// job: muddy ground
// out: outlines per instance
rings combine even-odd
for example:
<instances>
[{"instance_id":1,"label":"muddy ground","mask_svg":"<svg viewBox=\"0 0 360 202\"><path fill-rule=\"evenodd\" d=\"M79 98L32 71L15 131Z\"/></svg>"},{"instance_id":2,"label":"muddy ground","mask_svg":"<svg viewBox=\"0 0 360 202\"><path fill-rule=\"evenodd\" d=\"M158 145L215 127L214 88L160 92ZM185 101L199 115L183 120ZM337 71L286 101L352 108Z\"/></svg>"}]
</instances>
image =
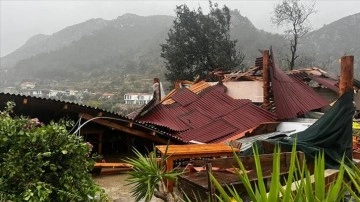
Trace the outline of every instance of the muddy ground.
<instances>
[{"instance_id":1,"label":"muddy ground","mask_svg":"<svg viewBox=\"0 0 360 202\"><path fill-rule=\"evenodd\" d=\"M131 202L135 201L130 192L131 188L131 186L124 186L127 184L126 179L129 175L124 173L124 174L103 175L98 176L94 176L94 179L97 183L99 185L104 189L110 200L108 201L123 202ZM161 202L163 201L154 197L151 201L152 202Z\"/></svg>"}]
</instances>

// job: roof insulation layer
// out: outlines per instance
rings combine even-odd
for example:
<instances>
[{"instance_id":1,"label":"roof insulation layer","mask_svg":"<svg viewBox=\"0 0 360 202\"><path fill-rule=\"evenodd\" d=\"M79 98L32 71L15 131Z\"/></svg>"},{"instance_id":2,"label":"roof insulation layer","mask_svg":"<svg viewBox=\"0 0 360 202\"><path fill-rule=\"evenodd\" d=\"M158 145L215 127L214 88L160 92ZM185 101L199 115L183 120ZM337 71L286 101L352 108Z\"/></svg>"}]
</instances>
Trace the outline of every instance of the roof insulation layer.
<instances>
[{"instance_id":1,"label":"roof insulation layer","mask_svg":"<svg viewBox=\"0 0 360 202\"><path fill-rule=\"evenodd\" d=\"M231 81L223 82L223 85L227 87L227 89L226 94L235 99L249 99L253 102L258 103L262 103L263 101L263 81L259 81L255 80L253 81ZM211 85L215 85L218 83L216 82L207 82Z\"/></svg>"}]
</instances>

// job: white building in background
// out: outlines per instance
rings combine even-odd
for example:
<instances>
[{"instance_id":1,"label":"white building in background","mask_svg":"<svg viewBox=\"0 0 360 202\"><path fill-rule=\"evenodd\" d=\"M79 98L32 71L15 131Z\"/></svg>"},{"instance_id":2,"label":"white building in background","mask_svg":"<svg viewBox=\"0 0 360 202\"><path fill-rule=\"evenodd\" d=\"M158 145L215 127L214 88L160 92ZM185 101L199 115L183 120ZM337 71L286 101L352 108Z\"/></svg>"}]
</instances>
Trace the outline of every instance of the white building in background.
<instances>
[{"instance_id":1,"label":"white building in background","mask_svg":"<svg viewBox=\"0 0 360 202\"><path fill-rule=\"evenodd\" d=\"M35 82L31 82L25 81L27 82L23 82L20 84L20 88L23 90L30 89L34 89L36 84Z\"/></svg>"},{"instance_id":2,"label":"white building in background","mask_svg":"<svg viewBox=\"0 0 360 202\"><path fill-rule=\"evenodd\" d=\"M128 93L124 95L125 104L136 104L140 105L147 104L153 97L153 95L152 94L142 93Z\"/></svg>"},{"instance_id":3,"label":"white building in background","mask_svg":"<svg viewBox=\"0 0 360 202\"><path fill-rule=\"evenodd\" d=\"M66 92L65 91L57 90L49 90L49 93L46 95L51 98L56 97L58 93L65 94Z\"/></svg>"}]
</instances>

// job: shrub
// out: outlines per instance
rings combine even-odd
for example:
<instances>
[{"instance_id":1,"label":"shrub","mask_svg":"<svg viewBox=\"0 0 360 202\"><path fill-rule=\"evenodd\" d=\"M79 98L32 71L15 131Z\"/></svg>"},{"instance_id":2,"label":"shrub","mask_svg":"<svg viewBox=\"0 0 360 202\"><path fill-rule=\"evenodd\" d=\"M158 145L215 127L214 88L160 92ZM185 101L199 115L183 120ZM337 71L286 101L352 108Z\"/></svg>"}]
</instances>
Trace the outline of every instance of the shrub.
<instances>
[{"instance_id":1,"label":"shrub","mask_svg":"<svg viewBox=\"0 0 360 202\"><path fill-rule=\"evenodd\" d=\"M94 161L88 156L91 149L89 144L84 142L82 138L68 133L67 128L70 122L51 123L45 126L36 119L30 119L23 117L12 118L10 114L13 104L8 103L8 107L2 113L0 110L0 201L82 201L105 200L105 196L101 188L96 185L89 172L94 165Z\"/></svg>"}]
</instances>

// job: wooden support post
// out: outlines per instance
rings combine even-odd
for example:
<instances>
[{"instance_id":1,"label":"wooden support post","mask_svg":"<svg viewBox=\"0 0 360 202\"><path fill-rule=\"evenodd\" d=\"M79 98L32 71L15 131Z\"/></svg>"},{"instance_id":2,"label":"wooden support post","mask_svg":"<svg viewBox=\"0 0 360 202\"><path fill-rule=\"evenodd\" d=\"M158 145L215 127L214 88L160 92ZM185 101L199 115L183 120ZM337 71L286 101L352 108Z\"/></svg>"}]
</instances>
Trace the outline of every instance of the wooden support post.
<instances>
[{"instance_id":1,"label":"wooden support post","mask_svg":"<svg viewBox=\"0 0 360 202\"><path fill-rule=\"evenodd\" d=\"M206 167L208 182L208 187L210 199L210 202L214 202L216 201L215 188L211 180L210 176L212 173L212 164L210 163L206 163Z\"/></svg>"},{"instance_id":2,"label":"wooden support post","mask_svg":"<svg viewBox=\"0 0 360 202\"><path fill-rule=\"evenodd\" d=\"M339 90L340 90L339 94L340 96L344 94L346 92L351 90L351 91L353 90L354 64L354 56L344 56L342 57L341 58L341 69L340 73Z\"/></svg>"},{"instance_id":3,"label":"wooden support post","mask_svg":"<svg viewBox=\"0 0 360 202\"><path fill-rule=\"evenodd\" d=\"M270 84L269 67L269 50L263 50L263 71L262 69L263 77L263 108L268 109L268 107L270 103L270 94L269 96L270 90Z\"/></svg>"},{"instance_id":4,"label":"wooden support post","mask_svg":"<svg viewBox=\"0 0 360 202\"><path fill-rule=\"evenodd\" d=\"M102 150L103 138L103 133L99 133L99 138L98 149L98 153L101 154L102 154Z\"/></svg>"},{"instance_id":5,"label":"wooden support post","mask_svg":"<svg viewBox=\"0 0 360 202\"><path fill-rule=\"evenodd\" d=\"M168 157L166 161L166 171L169 172L172 170L173 170L173 166L174 160L170 157ZM172 193L173 191L174 181L170 180L167 180L167 184L168 192Z\"/></svg>"},{"instance_id":6,"label":"wooden support post","mask_svg":"<svg viewBox=\"0 0 360 202\"><path fill-rule=\"evenodd\" d=\"M129 153L131 153L133 144L132 144L130 135L125 135L124 138L125 136L126 151L127 155Z\"/></svg>"}]
</instances>

